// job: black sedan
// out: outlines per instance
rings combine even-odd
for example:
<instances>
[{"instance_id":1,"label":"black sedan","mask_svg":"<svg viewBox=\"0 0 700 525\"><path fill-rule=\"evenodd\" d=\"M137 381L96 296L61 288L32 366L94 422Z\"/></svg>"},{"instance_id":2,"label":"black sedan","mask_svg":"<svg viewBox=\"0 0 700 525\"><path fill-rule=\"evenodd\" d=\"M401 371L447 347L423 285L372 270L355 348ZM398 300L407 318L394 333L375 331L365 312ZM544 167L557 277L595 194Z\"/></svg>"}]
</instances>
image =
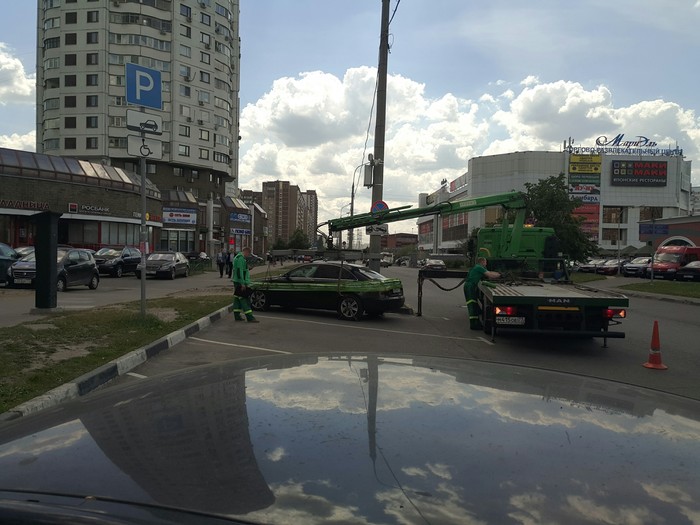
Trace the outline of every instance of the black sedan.
<instances>
[{"instance_id":1,"label":"black sedan","mask_svg":"<svg viewBox=\"0 0 700 525\"><path fill-rule=\"evenodd\" d=\"M94 256L100 273L107 274L118 278L126 273L135 272L137 266L141 261L141 253L139 249L135 247L123 246L125 247L104 247L97 251Z\"/></svg>"},{"instance_id":2,"label":"black sedan","mask_svg":"<svg viewBox=\"0 0 700 525\"><path fill-rule=\"evenodd\" d=\"M693 261L677 270L675 274L675 280L680 281L700 281L700 261Z\"/></svg>"},{"instance_id":3,"label":"black sedan","mask_svg":"<svg viewBox=\"0 0 700 525\"><path fill-rule=\"evenodd\" d=\"M336 310L340 318L351 320L360 320L364 313L375 315L398 310L405 304L401 280L388 278L363 266L336 262L315 262L301 265L280 276L252 282L250 299L253 309L264 310L273 305L328 310Z\"/></svg>"},{"instance_id":4,"label":"black sedan","mask_svg":"<svg viewBox=\"0 0 700 525\"><path fill-rule=\"evenodd\" d=\"M99 274L95 260L89 250L60 248L57 251L57 289L60 293L69 287L80 286L87 286L91 289L96 289L99 284ZM36 252L33 252L13 264L7 272L7 285L11 287L24 286L34 287L36 280Z\"/></svg>"},{"instance_id":5,"label":"black sedan","mask_svg":"<svg viewBox=\"0 0 700 525\"><path fill-rule=\"evenodd\" d=\"M414 355L364 353L347 355L311 353L225 361L111 386L74 401L0 425L0 523L83 524L265 523L285 525L320 524L544 524L637 523L674 524L696 523L700 512L700 401L624 384L521 366Z\"/></svg>"},{"instance_id":6,"label":"black sedan","mask_svg":"<svg viewBox=\"0 0 700 525\"><path fill-rule=\"evenodd\" d=\"M175 279L178 275L185 277L189 276L189 262L186 256L180 252L164 252L154 252L148 255L146 262L146 268L145 275L148 277L163 277L171 279ZM144 273L142 265L140 263L135 270L136 277L140 279Z\"/></svg>"}]
</instances>

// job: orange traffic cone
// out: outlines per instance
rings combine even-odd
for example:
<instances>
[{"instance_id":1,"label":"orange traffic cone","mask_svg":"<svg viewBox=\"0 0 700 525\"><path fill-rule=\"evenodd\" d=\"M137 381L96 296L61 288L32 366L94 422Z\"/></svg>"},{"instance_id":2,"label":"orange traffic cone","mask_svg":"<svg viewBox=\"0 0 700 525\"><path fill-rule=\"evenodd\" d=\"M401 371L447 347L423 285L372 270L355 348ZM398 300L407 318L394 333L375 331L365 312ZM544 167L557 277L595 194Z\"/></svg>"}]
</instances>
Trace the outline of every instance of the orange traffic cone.
<instances>
[{"instance_id":1,"label":"orange traffic cone","mask_svg":"<svg viewBox=\"0 0 700 525\"><path fill-rule=\"evenodd\" d=\"M642 365L647 368L661 370L665 370L669 368L662 363L659 338L658 321L654 321L652 337L650 351L648 361Z\"/></svg>"}]
</instances>

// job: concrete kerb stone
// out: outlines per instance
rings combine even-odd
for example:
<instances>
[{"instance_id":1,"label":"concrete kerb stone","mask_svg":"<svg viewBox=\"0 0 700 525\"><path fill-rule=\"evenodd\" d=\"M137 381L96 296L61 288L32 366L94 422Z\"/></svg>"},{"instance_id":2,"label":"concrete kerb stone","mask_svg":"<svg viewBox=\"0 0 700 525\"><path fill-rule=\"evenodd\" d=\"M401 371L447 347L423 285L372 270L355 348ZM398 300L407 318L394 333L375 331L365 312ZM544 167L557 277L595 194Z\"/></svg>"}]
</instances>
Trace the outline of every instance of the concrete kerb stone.
<instances>
[{"instance_id":1,"label":"concrete kerb stone","mask_svg":"<svg viewBox=\"0 0 700 525\"><path fill-rule=\"evenodd\" d=\"M84 395L115 378L127 373L162 351L170 348L230 313L233 307L229 305L218 310L209 315L194 322L187 326L105 364L92 371L21 404L0 415L0 421L8 421L44 410L64 402Z\"/></svg>"}]
</instances>

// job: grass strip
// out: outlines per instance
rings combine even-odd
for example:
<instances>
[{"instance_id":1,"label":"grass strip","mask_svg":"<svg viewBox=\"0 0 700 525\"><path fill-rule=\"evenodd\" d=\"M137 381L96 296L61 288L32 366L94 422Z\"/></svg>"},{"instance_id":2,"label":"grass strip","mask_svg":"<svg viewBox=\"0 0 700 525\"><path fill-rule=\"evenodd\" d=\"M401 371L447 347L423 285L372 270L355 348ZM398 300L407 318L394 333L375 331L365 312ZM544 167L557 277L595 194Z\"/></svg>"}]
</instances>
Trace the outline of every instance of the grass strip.
<instances>
[{"instance_id":1,"label":"grass strip","mask_svg":"<svg viewBox=\"0 0 700 525\"><path fill-rule=\"evenodd\" d=\"M578 284L590 282L594 281L605 280L606 278L605 276L593 273L578 272L574 272L570 274L572 282Z\"/></svg>"},{"instance_id":2,"label":"grass strip","mask_svg":"<svg viewBox=\"0 0 700 525\"><path fill-rule=\"evenodd\" d=\"M636 291L664 295L676 296L692 298L700 298L700 283L696 282L685 282L658 280L654 280L653 282L649 281L641 283L630 284L619 287L624 290Z\"/></svg>"},{"instance_id":3,"label":"grass strip","mask_svg":"<svg viewBox=\"0 0 700 525\"><path fill-rule=\"evenodd\" d=\"M37 396L187 325L231 303L230 295L217 294L185 297L171 297L149 300L147 304L147 315L143 319L140 314L140 301L82 311L55 315L51 318L0 329L0 371L0 413Z\"/></svg>"}]
</instances>

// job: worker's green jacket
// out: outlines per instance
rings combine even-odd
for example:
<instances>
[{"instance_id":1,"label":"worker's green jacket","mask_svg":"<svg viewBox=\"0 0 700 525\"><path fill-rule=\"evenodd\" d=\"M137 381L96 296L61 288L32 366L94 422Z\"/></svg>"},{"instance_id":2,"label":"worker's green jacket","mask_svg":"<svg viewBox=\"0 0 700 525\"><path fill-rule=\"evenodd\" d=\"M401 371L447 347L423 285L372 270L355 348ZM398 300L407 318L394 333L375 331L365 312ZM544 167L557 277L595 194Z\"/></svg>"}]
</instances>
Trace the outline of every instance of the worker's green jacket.
<instances>
[{"instance_id":1,"label":"worker's green jacket","mask_svg":"<svg viewBox=\"0 0 700 525\"><path fill-rule=\"evenodd\" d=\"M242 252L240 252L233 258L233 265L232 280L235 285L243 285L248 286L250 283L250 276L246 259Z\"/></svg>"}]
</instances>

